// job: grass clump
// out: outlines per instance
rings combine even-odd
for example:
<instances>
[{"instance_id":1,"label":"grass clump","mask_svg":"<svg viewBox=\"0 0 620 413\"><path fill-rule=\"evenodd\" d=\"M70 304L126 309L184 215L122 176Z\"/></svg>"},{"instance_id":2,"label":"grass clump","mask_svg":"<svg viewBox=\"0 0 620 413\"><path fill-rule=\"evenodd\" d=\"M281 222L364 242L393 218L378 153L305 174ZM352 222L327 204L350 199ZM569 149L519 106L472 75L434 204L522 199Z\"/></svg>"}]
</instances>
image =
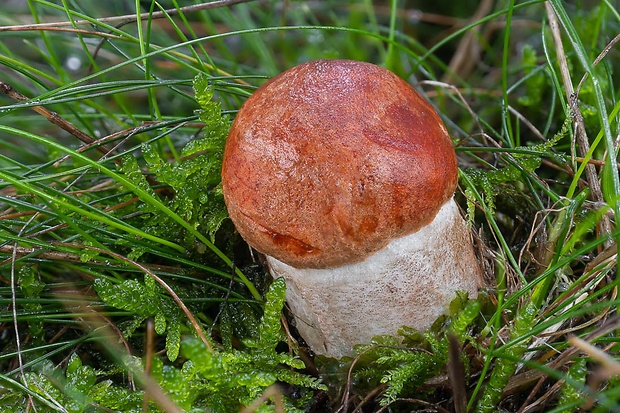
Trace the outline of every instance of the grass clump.
<instances>
[{"instance_id":1,"label":"grass clump","mask_svg":"<svg viewBox=\"0 0 620 413\"><path fill-rule=\"evenodd\" d=\"M0 19L0 411L238 411L410 411L415 408L442 411L619 411L617 262L620 179L618 172L618 37L620 18L612 3L543 1L451 2L250 1L190 4L116 1L106 3L35 0L3 6ZM312 357L292 328L283 329L284 286L281 280L272 281L227 220L220 187L221 154L230 123L241 104L266 79L298 63L317 58L351 58L382 64L411 83L437 107L453 138L461 166L459 200L476 235L488 286L481 300L472 302L427 333L404 331L400 341L386 337L358 350L358 358L336 362Z\"/></svg>"}]
</instances>

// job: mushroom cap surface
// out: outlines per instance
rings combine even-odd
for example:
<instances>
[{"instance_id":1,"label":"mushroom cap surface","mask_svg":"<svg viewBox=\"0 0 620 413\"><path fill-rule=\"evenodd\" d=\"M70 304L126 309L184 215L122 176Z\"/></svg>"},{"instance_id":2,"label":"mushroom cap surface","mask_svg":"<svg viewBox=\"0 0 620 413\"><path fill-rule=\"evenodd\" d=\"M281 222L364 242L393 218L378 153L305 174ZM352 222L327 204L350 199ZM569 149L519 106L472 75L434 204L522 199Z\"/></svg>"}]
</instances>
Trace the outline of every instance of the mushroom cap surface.
<instances>
[{"instance_id":1,"label":"mushroom cap surface","mask_svg":"<svg viewBox=\"0 0 620 413\"><path fill-rule=\"evenodd\" d=\"M456 156L445 126L432 106L407 83L391 72L373 64L348 60L316 60L292 68L271 79L254 92L240 109L232 125L225 148L222 172L223 193L230 217L243 238L255 249L297 268L329 268L361 261L387 245L392 239L411 234L431 222L439 210L453 196L458 176Z\"/></svg>"}]
</instances>

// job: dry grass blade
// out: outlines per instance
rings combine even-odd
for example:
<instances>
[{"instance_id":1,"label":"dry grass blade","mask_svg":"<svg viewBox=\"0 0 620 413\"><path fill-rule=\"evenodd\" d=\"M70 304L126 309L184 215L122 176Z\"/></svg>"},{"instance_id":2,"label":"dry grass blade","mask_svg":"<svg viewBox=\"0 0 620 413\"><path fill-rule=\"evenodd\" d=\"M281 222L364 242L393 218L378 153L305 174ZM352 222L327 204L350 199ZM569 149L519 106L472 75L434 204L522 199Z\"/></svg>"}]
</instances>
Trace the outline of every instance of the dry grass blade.
<instances>
[{"instance_id":1,"label":"dry grass blade","mask_svg":"<svg viewBox=\"0 0 620 413\"><path fill-rule=\"evenodd\" d=\"M597 375L600 375L602 379L606 380L620 375L620 362L611 357L609 354L588 342L576 336L569 337L569 343L579 350L586 354L595 361L601 364L601 368L597 371Z\"/></svg>"},{"instance_id":2,"label":"dry grass blade","mask_svg":"<svg viewBox=\"0 0 620 413\"><path fill-rule=\"evenodd\" d=\"M150 376L151 374L152 364L154 355L153 353L155 336L154 327L154 323L152 319L148 319L146 325L146 348L144 365L145 374ZM150 398L148 391L146 388L144 394L143 407L143 411L148 411L148 402Z\"/></svg>"},{"instance_id":3,"label":"dry grass blade","mask_svg":"<svg viewBox=\"0 0 620 413\"><path fill-rule=\"evenodd\" d=\"M620 328L620 316L617 315L609 319L602 325L586 336L584 341L590 341L607 334L614 330ZM558 369L567 364L570 360L579 350L577 346L573 345L565 350L548 365L549 368ZM538 382L536 385L531 391L524 404L524 411L531 406L525 406L529 401L534 399L539 389L542 388L543 384L547 378L547 375L541 373L538 377Z\"/></svg>"},{"instance_id":4,"label":"dry grass blade","mask_svg":"<svg viewBox=\"0 0 620 413\"><path fill-rule=\"evenodd\" d=\"M241 410L240 409L240 413L251 413L256 411L263 403L272 398L273 398L274 402L274 409L276 413L285 413L285 411L282 399L282 391L279 385L274 384L269 387L256 399L249 405Z\"/></svg>"},{"instance_id":5,"label":"dry grass blade","mask_svg":"<svg viewBox=\"0 0 620 413\"><path fill-rule=\"evenodd\" d=\"M47 119L51 123L59 127L77 138L85 144L93 144L98 141L85 133L69 122L64 119L57 113L49 110L42 106L32 106L31 109ZM24 102L29 100L29 98L18 92L10 85L4 82L0 82L0 91L10 97L20 102ZM111 154L112 150L104 146L97 146L97 150L107 156ZM115 160L118 164L121 160Z\"/></svg>"},{"instance_id":6,"label":"dry grass blade","mask_svg":"<svg viewBox=\"0 0 620 413\"><path fill-rule=\"evenodd\" d=\"M620 40L620 34L618 34L610 41L608 43L594 61L593 60L592 66L594 67L598 65ZM576 92L578 95L584 83L588 77L588 73L585 73L578 85L576 89Z\"/></svg>"},{"instance_id":7,"label":"dry grass blade","mask_svg":"<svg viewBox=\"0 0 620 413\"><path fill-rule=\"evenodd\" d=\"M446 76L443 81L450 83L452 74L465 78L472 70L479 60L479 56L482 51L478 39L480 28L476 27L465 34L459 44L456 51L449 64L449 69ZM479 20L490 12L494 3L492 0L483 0L479 5L477 10L470 20L475 21Z\"/></svg>"},{"instance_id":8,"label":"dry grass blade","mask_svg":"<svg viewBox=\"0 0 620 413\"><path fill-rule=\"evenodd\" d=\"M117 344L116 340L106 339L104 337L113 337L118 336L112 330L104 317L96 312L85 302L76 309L82 316L82 320L83 324L87 330L96 330L101 336L102 344L102 348L106 348L109 354L118 359L122 360L124 355L130 355L127 351ZM132 368L128 371L134 376L144 389L146 394L166 413L183 413L183 410L174 403L154 379L149 376L146 372ZM90 314L91 316L85 318L84 314Z\"/></svg>"},{"instance_id":9,"label":"dry grass blade","mask_svg":"<svg viewBox=\"0 0 620 413\"><path fill-rule=\"evenodd\" d=\"M430 80L420 81L420 84L428 85L443 88L455 94L469 113L476 124L480 134L484 137L484 129L481 124L479 118L475 112L463 96L460 90L455 86L444 82L432 81Z\"/></svg>"},{"instance_id":10,"label":"dry grass blade","mask_svg":"<svg viewBox=\"0 0 620 413\"><path fill-rule=\"evenodd\" d=\"M214 1L188 6L150 13L142 13L137 16L141 19L159 19L184 13L188 13L217 8L222 7L228 7L237 4L250 2L255 0L218 0ZM91 25L93 21L87 20L76 20L72 21L58 22L35 24L19 25L0 27L0 32L7 31L42 30L52 27L74 26L86 24ZM136 14L130 14L96 19L96 21L104 23L125 22L136 22Z\"/></svg>"},{"instance_id":11,"label":"dry grass blade","mask_svg":"<svg viewBox=\"0 0 620 413\"><path fill-rule=\"evenodd\" d=\"M465 369L461 357L461 346L456 336L451 333L448 337L449 344L448 363L448 372L453 394L455 413L467 413L467 397L465 385Z\"/></svg>"},{"instance_id":12,"label":"dry grass blade","mask_svg":"<svg viewBox=\"0 0 620 413\"><path fill-rule=\"evenodd\" d=\"M88 249L102 254L109 255L134 267L142 271L152 278L166 290L188 318L198 336L212 354L214 350L195 317L176 293L165 281L143 265L115 252L96 247L71 244L71 247Z\"/></svg>"},{"instance_id":13,"label":"dry grass blade","mask_svg":"<svg viewBox=\"0 0 620 413\"><path fill-rule=\"evenodd\" d=\"M573 347L586 354L595 361L602 365L594 371L589 378L588 384L593 390L598 391L602 383L614 377L620 376L620 362L612 358L609 354L588 342L575 336L571 336L568 341ZM588 410L593 406L595 402L593 398L589 397L583 408Z\"/></svg>"},{"instance_id":14,"label":"dry grass blade","mask_svg":"<svg viewBox=\"0 0 620 413\"><path fill-rule=\"evenodd\" d=\"M575 126L575 137L581 156L585 156L589 152L590 146L584 123L577 100L565 51L563 45L559 22L551 4L547 1L545 4L546 11L556 50L556 55L560 69L567 99L570 104ZM599 179L594 165L588 164L585 168L587 179L591 193L592 200L596 202L605 202L602 192ZM603 216L598 224L599 232L599 236L604 236L611 233L612 227L608 216ZM609 240L606 244L608 246L613 241ZM572 154L574 160L575 154Z\"/></svg>"}]
</instances>

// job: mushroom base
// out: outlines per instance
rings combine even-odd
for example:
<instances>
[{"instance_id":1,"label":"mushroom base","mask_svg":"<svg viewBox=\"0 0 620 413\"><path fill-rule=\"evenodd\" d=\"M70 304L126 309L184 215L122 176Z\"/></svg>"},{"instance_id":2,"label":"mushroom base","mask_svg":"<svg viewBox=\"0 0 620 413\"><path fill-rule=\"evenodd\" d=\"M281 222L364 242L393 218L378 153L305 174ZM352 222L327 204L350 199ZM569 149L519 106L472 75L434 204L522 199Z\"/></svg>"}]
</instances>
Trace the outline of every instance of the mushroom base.
<instances>
[{"instance_id":1,"label":"mushroom base","mask_svg":"<svg viewBox=\"0 0 620 413\"><path fill-rule=\"evenodd\" d=\"M357 344L368 344L375 335L395 335L401 326L409 326L422 331L428 328L440 315L445 314L457 291L464 291L475 297L482 278L481 270L474 253L468 229L455 202L452 198L440 210L435 218L429 225L410 235L394 240L384 248L361 262L330 269L297 269L271 257L266 257L273 278L284 276L287 284L287 302L295 318L297 330L314 352L330 357L338 358L353 355L353 346Z\"/></svg>"}]
</instances>

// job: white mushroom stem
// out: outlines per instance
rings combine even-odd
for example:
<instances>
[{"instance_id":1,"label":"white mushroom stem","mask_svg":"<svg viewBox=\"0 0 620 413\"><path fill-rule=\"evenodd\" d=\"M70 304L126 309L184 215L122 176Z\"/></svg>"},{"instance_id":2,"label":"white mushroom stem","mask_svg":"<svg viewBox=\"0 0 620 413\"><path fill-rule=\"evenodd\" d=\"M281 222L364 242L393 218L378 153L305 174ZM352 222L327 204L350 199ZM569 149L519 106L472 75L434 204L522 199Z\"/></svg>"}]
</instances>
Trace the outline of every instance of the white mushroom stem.
<instances>
[{"instance_id":1,"label":"white mushroom stem","mask_svg":"<svg viewBox=\"0 0 620 413\"><path fill-rule=\"evenodd\" d=\"M404 325L424 331L441 315L447 313L450 302L455 298L457 291L467 291L470 297L477 296L481 272L474 253L468 229L455 202L452 198L440 210L432 222L415 233L392 241L388 246L361 262L331 269L297 269L271 257L266 257L273 278L283 276L287 283L287 302L295 318L297 330L315 352L336 358L353 355L354 344L369 343L372 337L379 335L395 335L400 327Z\"/></svg>"}]
</instances>

